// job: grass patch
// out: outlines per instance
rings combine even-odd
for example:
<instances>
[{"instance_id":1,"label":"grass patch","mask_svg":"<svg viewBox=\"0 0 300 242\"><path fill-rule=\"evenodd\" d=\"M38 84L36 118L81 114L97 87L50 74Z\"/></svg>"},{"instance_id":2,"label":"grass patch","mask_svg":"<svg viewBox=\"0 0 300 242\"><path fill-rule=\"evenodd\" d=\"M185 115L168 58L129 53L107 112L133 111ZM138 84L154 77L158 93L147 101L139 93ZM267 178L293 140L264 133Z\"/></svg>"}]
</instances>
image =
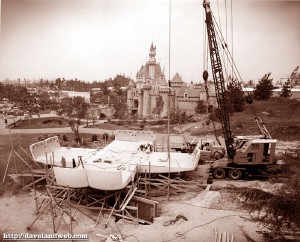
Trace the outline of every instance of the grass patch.
<instances>
[{"instance_id":1,"label":"grass patch","mask_svg":"<svg viewBox=\"0 0 300 242\"><path fill-rule=\"evenodd\" d=\"M259 129L255 121L255 116L258 116L262 118L264 122L272 137L280 140L287 141L291 141L298 140L300 136L300 126L299 122L300 118L300 102L296 100L293 100L281 98L272 98L267 101L254 101L254 103L250 105L246 104L244 107L244 111L238 113L230 114L230 118L231 128L234 136L241 135L256 135L261 134ZM202 132L193 131L192 135L203 135L214 134L214 131ZM217 135L223 136L222 130L217 130Z\"/></svg>"},{"instance_id":2,"label":"grass patch","mask_svg":"<svg viewBox=\"0 0 300 242\"><path fill-rule=\"evenodd\" d=\"M166 134L167 132L167 125L163 124L164 125L155 125L147 124L142 128L141 129L140 123L135 124L131 123L132 124L126 124L126 122L118 123L104 123L86 126L84 127L87 128L94 128L110 130L143 130L152 131L156 133ZM176 133L173 129L173 127L176 125L170 125L170 132L172 133Z\"/></svg>"},{"instance_id":3,"label":"grass patch","mask_svg":"<svg viewBox=\"0 0 300 242\"><path fill-rule=\"evenodd\" d=\"M45 117L41 118L36 118L28 120L23 120L20 124L15 127L12 128L14 129L33 129L52 128L60 128L69 127L68 123L64 120L62 118L56 117Z\"/></svg>"}]
</instances>

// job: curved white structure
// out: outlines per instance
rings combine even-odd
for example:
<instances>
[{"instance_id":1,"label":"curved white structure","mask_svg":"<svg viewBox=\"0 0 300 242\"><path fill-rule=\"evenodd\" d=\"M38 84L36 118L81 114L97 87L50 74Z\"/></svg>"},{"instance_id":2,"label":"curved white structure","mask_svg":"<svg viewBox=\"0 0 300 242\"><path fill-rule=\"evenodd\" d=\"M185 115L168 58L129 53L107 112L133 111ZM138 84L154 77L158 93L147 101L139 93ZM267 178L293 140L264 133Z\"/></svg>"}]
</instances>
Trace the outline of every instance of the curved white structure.
<instances>
[{"instance_id":1,"label":"curved white structure","mask_svg":"<svg viewBox=\"0 0 300 242\"><path fill-rule=\"evenodd\" d=\"M30 148L34 160L47 164L54 165L54 173L58 184L75 188L80 188L89 186L96 189L105 190L121 190L133 180L137 171L144 173L171 173L195 170L198 164L201 152L197 146L192 154L176 152L170 152L170 156L165 152L159 152L151 151L151 149L141 150L141 146L153 147L155 137L152 131L116 131L115 138L117 139L101 150L82 148L75 148L61 147L57 137L52 137L31 145ZM66 161L66 168L61 167L61 162L63 156ZM75 159L78 168L68 168L73 166L72 159ZM83 164L78 165L78 156L82 157Z\"/></svg>"},{"instance_id":2,"label":"curved white structure","mask_svg":"<svg viewBox=\"0 0 300 242\"><path fill-rule=\"evenodd\" d=\"M55 167L54 168L54 173L56 180L57 184L64 186L68 186L71 188L84 188L89 186L88 180L87 173L86 169L69 168Z\"/></svg>"},{"instance_id":3,"label":"curved white structure","mask_svg":"<svg viewBox=\"0 0 300 242\"><path fill-rule=\"evenodd\" d=\"M130 165L126 167L121 165L117 168L100 168L96 166L90 165L86 165L87 174L89 186L96 189L105 190L118 190L122 189L127 185L128 185L130 181L133 181L136 173L136 165Z\"/></svg>"},{"instance_id":4,"label":"curved white structure","mask_svg":"<svg viewBox=\"0 0 300 242\"><path fill-rule=\"evenodd\" d=\"M58 137L54 136L42 141L30 145L30 149L33 159L38 162L45 164L57 166L61 166L62 157L64 157L66 161L66 167L73 167L72 158L78 163L78 157L81 156L83 161L94 155L97 151L96 149L80 148L76 148L62 147L60 146Z\"/></svg>"}]
</instances>

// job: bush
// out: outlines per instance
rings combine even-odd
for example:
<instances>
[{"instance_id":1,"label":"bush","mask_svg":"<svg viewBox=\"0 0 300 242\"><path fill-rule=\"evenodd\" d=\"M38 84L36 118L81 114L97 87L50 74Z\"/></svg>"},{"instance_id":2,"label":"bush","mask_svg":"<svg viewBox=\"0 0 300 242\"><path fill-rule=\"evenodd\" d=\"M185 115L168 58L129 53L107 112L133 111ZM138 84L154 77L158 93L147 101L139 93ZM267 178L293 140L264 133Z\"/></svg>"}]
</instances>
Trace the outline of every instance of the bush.
<instances>
[{"instance_id":1,"label":"bush","mask_svg":"<svg viewBox=\"0 0 300 242\"><path fill-rule=\"evenodd\" d=\"M73 140L77 143L81 143L81 138L79 137L77 137Z\"/></svg>"},{"instance_id":2,"label":"bush","mask_svg":"<svg viewBox=\"0 0 300 242\"><path fill-rule=\"evenodd\" d=\"M36 140L38 141L42 141L50 137L57 136L54 134L43 134L39 136L38 136Z\"/></svg>"},{"instance_id":3,"label":"bush","mask_svg":"<svg viewBox=\"0 0 300 242\"><path fill-rule=\"evenodd\" d=\"M102 136L103 141L104 140L108 140L109 138L109 134L108 133L104 133Z\"/></svg>"},{"instance_id":4,"label":"bush","mask_svg":"<svg viewBox=\"0 0 300 242\"><path fill-rule=\"evenodd\" d=\"M150 121L148 122L150 126L151 125L165 125L166 123L166 121L164 120L156 120L154 121Z\"/></svg>"},{"instance_id":5,"label":"bush","mask_svg":"<svg viewBox=\"0 0 300 242\"><path fill-rule=\"evenodd\" d=\"M65 135L62 136L63 141L67 142L68 141L68 137Z\"/></svg>"},{"instance_id":6,"label":"bush","mask_svg":"<svg viewBox=\"0 0 300 242\"><path fill-rule=\"evenodd\" d=\"M98 141L98 136L96 135L92 135L91 139L94 143L94 141Z\"/></svg>"}]
</instances>

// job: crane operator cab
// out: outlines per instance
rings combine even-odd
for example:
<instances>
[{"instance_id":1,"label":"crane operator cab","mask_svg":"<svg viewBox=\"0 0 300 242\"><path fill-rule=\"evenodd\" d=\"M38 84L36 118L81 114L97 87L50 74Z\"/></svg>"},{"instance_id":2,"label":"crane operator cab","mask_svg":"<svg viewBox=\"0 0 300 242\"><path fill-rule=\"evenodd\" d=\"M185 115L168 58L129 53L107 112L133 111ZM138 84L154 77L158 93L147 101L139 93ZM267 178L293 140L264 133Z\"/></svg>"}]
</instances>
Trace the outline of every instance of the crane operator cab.
<instances>
[{"instance_id":1,"label":"crane operator cab","mask_svg":"<svg viewBox=\"0 0 300 242\"><path fill-rule=\"evenodd\" d=\"M275 151L277 140L275 139L264 139L259 136L253 137L255 136L246 137L248 136L237 136L236 139L234 151L235 152L234 157L232 163L238 165L263 165L274 164Z\"/></svg>"}]
</instances>

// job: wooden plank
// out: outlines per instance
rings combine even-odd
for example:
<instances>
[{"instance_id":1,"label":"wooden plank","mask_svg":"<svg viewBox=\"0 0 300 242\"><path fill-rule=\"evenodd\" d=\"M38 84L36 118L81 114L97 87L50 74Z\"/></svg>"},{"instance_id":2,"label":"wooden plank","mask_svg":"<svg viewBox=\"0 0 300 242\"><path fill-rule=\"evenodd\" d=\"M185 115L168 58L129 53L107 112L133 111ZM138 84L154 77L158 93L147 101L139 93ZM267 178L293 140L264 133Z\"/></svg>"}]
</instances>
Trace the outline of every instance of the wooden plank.
<instances>
[{"instance_id":1,"label":"wooden plank","mask_svg":"<svg viewBox=\"0 0 300 242\"><path fill-rule=\"evenodd\" d=\"M134 195L137 189L137 187L136 187L127 199L124 203L122 207L121 206L121 211L124 210L128 203L129 203L131 199Z\"/></svg>"},{"instance_id":2,"label":"wooden plank","mask_svg":"<svg viewBox=\"0 0 300 242\"><path fill-rule=\"evenodd\" d=\"M40 181L41 181L47 177L42 177L29 184L23 187L22 190L26 189L27 187L31 186L36 183Z\"/></svg>"}]
</instances>

